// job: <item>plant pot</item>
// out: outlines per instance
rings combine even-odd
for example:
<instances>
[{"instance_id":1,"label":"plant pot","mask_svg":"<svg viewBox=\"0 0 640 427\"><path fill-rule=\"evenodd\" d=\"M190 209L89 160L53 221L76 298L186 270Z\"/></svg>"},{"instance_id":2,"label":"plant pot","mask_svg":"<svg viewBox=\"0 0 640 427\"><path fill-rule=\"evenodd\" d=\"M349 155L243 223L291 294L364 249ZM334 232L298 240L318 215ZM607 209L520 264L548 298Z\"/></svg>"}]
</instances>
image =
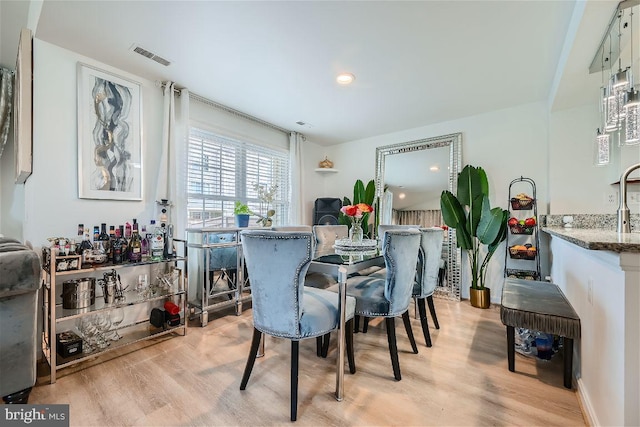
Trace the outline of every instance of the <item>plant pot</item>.
<instances>
[{"instance_id":1,"label":"plant pot","mask_svg":"<svg viewBox=\"0 0 640 427\"><path fill-rule=\"evenodd\" d=\"M248 214L236 214L235 218L236 220L236 226L244 228L244 227L248 227L250 215Z\"/></svg>"},{"instance_id":2,"label":"plant pot","mask_svg":"<svg viewBox=\"0 0 640 427\"><path fill-rule=\"evenodd\" d=\"M470 288L470 302L473 307L486 309L490 307L490 289L488 288L480 289L476 289Z\"/></svg>"}]
</instances>

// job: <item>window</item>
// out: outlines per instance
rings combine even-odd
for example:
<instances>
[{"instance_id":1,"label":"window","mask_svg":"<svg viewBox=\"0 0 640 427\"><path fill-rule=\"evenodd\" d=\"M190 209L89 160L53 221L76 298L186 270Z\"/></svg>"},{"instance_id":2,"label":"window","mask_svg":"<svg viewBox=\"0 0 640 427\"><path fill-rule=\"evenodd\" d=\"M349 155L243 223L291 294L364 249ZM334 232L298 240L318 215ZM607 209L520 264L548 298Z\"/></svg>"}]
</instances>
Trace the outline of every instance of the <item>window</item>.
<instances>
[{"instance_id":1,"label":"window","mask_svg":"<svg viewBox=\"0 0 640 427\"><path fill-rule=\"evenodd\" d=\"M289 205L288 200L288 176L289 172L288 153L237 140L192 127L190 130L187 159L187 207L188 227L226 227L235 225L233 210L235 201L238 200L248 204L252 212L263 215L270 209L275 209L274 224L286 223ZM258 199L255 185L270 187L277 185L276 195L271 205L267 206ZM252 216L253 224L257 220L257 216Z\"/></svg>"}]
</instances>

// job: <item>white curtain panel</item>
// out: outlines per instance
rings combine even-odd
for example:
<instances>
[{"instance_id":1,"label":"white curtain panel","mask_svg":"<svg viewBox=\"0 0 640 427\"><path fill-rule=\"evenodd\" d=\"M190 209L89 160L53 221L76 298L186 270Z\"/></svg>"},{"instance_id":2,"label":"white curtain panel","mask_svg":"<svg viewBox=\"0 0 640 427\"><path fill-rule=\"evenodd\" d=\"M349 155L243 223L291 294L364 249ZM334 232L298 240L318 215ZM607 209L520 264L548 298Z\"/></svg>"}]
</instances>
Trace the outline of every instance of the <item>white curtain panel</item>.
<instances>
[{"instance_id":1,"label":"white curtain panel","mask_svg":"<svg viewBox=\"0 0 640 427\"><path fill-rule=\"evenodd\" d=\"M167 198L171 203L170 220L174 227L174 236L181 238L185 235L186 213L186 163L186 148L188 140L189 106L189 93L187 89L175 90L175 82L166 82L164 89L164 101L162 147L162 154L159 168L156 191L156 201ZM180 99L176 103L176 97Z\"/></svg>"},{"instance_id":2,"label":"white curtain panel","mask_svg":"<svg viewBox=\"0 0 640 427\"><path fill-rule=\"evenodd\" d=\"M413 210L405 211L393 210L393 219L392 224L407 225L417 224L423 227L431 227L440 226L444 224L440 210Z\"/></svg>"},{"instance_id":3,"label":"white curtain panel","mask_svg":"<svg viewBox=\"0 0 640 427\"><path fill-rule=\"evenodd\" d=\"M297 225L302 224L303 218L303 206L302 183L302 145L304 138L302 134L293 131L290 135L289 157L290 163L289 167L290 173L289 178L290 202L288 225Z\"/></svg>"}]
</instances>

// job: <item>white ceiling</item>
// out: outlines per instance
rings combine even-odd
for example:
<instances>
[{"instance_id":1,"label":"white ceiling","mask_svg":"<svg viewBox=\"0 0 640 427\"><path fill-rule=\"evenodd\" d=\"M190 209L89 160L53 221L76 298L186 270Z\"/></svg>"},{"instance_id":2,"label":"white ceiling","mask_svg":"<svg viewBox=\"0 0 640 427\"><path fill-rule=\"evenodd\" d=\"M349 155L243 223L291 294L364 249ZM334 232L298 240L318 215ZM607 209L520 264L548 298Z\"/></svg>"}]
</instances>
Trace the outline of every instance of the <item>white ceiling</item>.
<instances>
[{"instance_id":1,"label":"white ceiling","mask_svg":"<svg viewBox=\"0 0 640 427\"><path fill-rule=\"evenodd\" d=\"M290 130L302 131L312 142L329 145L431 124L549 98L576 1L329 1L44 1L35 33L36 37L150 80L172 80L202 96ZM12 67L15 58L6 63L6 44L16 45L20 21L8 16L24 9L24 2L1 0L2 36L2 65ZM598 43L616 3L607 0L608 13L602 17L583 54L588 67ZM167 68L129 50L134 43L173 62ZM342 87L335 83L335 75L345 70L357 76L352 86ZM307 122L311 126L298 126L297 121Z\"/></svg>"}]
</instances>

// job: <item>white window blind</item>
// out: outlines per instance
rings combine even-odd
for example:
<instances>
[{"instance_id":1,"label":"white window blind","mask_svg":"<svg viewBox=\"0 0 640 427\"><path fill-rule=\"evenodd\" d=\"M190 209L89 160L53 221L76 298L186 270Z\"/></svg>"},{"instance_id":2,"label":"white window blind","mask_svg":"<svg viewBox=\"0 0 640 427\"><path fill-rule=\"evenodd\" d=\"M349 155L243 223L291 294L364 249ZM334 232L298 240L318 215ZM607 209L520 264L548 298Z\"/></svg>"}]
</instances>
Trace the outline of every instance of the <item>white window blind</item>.
<instances>
[{"instance_id":1,"label":"white window blind","mask_svg":"<svg viewBox=\"0 0 640 427\"><path fill-rule=\"evenodd\" d=\"M249 205L252 212L265 215L268 209L274 209L276 213L273 219L274 225L286 221L289 206L287 198L288 190L289 161L287 153L240 141L197 128L191 127L187 155L187 191L188 227L226 227L235 225L235 218L233 213L234 203L238 200ZM277 184L277 190L273 202L268 206L260 201L254 188L256 184L269 188ZM258 217L253 215L251 220L254 224Z\"/></svg>"}]
</instances>

